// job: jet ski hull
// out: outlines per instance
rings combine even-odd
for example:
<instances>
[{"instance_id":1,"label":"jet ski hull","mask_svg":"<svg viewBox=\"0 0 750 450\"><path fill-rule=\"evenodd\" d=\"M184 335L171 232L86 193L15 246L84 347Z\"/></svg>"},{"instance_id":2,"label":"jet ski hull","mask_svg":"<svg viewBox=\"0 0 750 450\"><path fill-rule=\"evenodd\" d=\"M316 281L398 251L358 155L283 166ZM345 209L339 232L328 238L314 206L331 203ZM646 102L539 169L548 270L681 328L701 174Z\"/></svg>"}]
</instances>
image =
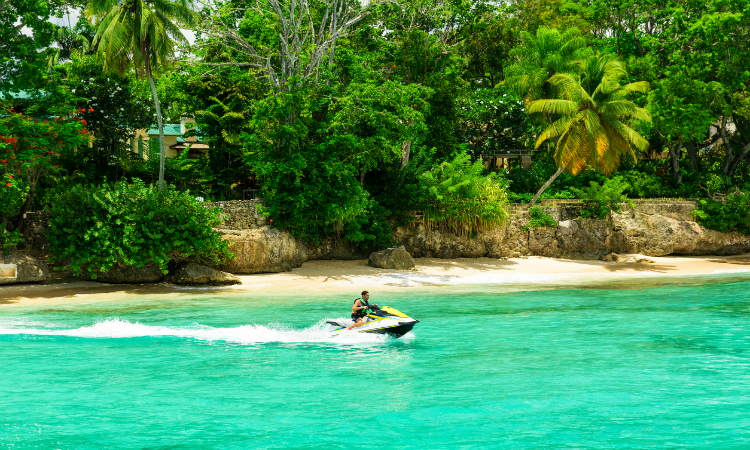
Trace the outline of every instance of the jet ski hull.
<instances>
[{"instance_id":1,"label":"jet ski hull","mask_svg":"<svg viewBox=\"0 0 750 450\"><path fill-rule=\"evenodd\" d=\"M333 336L342 332L348 332L382 334L387 334L398 338L404 335L413 329L414 325L419 322L391 308L385 307L384 309L372 314L366 315L364 324L351 330L347 330L348 327L354 324L353 320L347 319L330 319L326 322L333 327L330 331Z\"/></svg>"}]
</instances>

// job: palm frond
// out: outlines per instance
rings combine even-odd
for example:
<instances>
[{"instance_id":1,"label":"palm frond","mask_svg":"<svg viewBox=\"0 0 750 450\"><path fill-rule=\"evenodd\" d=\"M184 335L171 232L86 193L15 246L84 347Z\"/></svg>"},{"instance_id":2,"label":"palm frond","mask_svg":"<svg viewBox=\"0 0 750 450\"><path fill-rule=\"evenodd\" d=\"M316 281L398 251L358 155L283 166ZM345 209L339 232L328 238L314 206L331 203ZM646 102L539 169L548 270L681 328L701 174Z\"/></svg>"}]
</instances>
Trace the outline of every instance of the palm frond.
<instances>
[{"instance_id":1,"label":"palm frond","mask_svg":"<svg viewBox=\"0 0 750 450\"><path fill-rule=\"evenodd\" d=\"M544 100L538 100L531 103L528 108L528 113L533 114L533 113L556 114L571 114L577 110L579 106L577 103L569 100L546 99Z\"/></svg>"}]
</instances>

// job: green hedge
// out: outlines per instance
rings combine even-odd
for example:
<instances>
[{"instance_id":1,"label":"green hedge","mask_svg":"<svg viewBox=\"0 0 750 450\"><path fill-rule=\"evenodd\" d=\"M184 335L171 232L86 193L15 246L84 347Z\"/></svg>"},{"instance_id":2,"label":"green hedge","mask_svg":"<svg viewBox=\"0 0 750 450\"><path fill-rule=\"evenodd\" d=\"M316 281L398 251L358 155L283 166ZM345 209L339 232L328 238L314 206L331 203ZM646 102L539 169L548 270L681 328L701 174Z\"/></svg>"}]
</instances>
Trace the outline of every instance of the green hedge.
<instances>
[{"instance_id":1,"label":"green hedge","mask_svg":"<svg viewBox=\"0 0 750 450\"><path fill-rule=\"evenodd\" d=\"M79 185L58 196L53 204L47 235L54 261L66 263L66 268L72 268L77 275L85 264L95 280L97 272L105 272L117 263L139 267L154 262L166 275L168 262L175 256L190 258L204 264L217 264L234 257L228 250L228 243L212 228L221 223L219 208L205 208L187 192L179 192L170 186L159 192L154 186L146 186L140 179L134 179L132 183L119 182L111 186L90 187Z\"/></svg>"}]
</instances>

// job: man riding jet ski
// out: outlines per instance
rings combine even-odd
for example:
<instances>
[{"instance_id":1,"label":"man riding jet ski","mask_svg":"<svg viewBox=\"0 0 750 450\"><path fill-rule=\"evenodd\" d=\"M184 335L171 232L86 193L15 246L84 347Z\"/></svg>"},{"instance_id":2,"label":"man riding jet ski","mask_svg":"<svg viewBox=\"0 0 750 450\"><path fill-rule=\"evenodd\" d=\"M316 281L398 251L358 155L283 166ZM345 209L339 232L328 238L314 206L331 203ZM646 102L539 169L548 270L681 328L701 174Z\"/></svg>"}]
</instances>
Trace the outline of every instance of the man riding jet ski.
<instances>
[{"instance_id":1,"label":"man riding jet ski","mask_svg":"<svg viewBox=\"0 0 750 450\"><path fill-rule=\"evenodd\" d=\"M356 332L366 333L389 334L400 337L410 331L418 321L392 308L385 306L381 309L376 305L369 304L369 293L366 291L362 291L362 298L355 300L352 310L352 319L331 319L326 322L333 326L330 333L335 334L357 328ZM366 313L369 308L370 312Z\"/></svg>"}]
</instances>

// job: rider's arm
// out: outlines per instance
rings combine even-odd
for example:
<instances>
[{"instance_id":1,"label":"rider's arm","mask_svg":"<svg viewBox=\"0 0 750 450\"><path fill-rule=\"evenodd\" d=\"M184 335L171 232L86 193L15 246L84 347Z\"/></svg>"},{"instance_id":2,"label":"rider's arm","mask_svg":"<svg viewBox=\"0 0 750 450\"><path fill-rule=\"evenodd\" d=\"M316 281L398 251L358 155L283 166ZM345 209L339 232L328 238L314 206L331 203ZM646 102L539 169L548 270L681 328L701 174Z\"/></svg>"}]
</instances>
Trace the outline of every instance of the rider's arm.
<instances>
[{"instance_id":1,"label":"rider's arm","mask_svg":"<svg viewBox=\"0 0 750 450\"><path fill-rule=\"evenodd\" d=\"M360 300L357 300L354 305L352 309L353 312L357 312L358 311L366 308L362 303Z\"/></svg>"}]
</instances>

